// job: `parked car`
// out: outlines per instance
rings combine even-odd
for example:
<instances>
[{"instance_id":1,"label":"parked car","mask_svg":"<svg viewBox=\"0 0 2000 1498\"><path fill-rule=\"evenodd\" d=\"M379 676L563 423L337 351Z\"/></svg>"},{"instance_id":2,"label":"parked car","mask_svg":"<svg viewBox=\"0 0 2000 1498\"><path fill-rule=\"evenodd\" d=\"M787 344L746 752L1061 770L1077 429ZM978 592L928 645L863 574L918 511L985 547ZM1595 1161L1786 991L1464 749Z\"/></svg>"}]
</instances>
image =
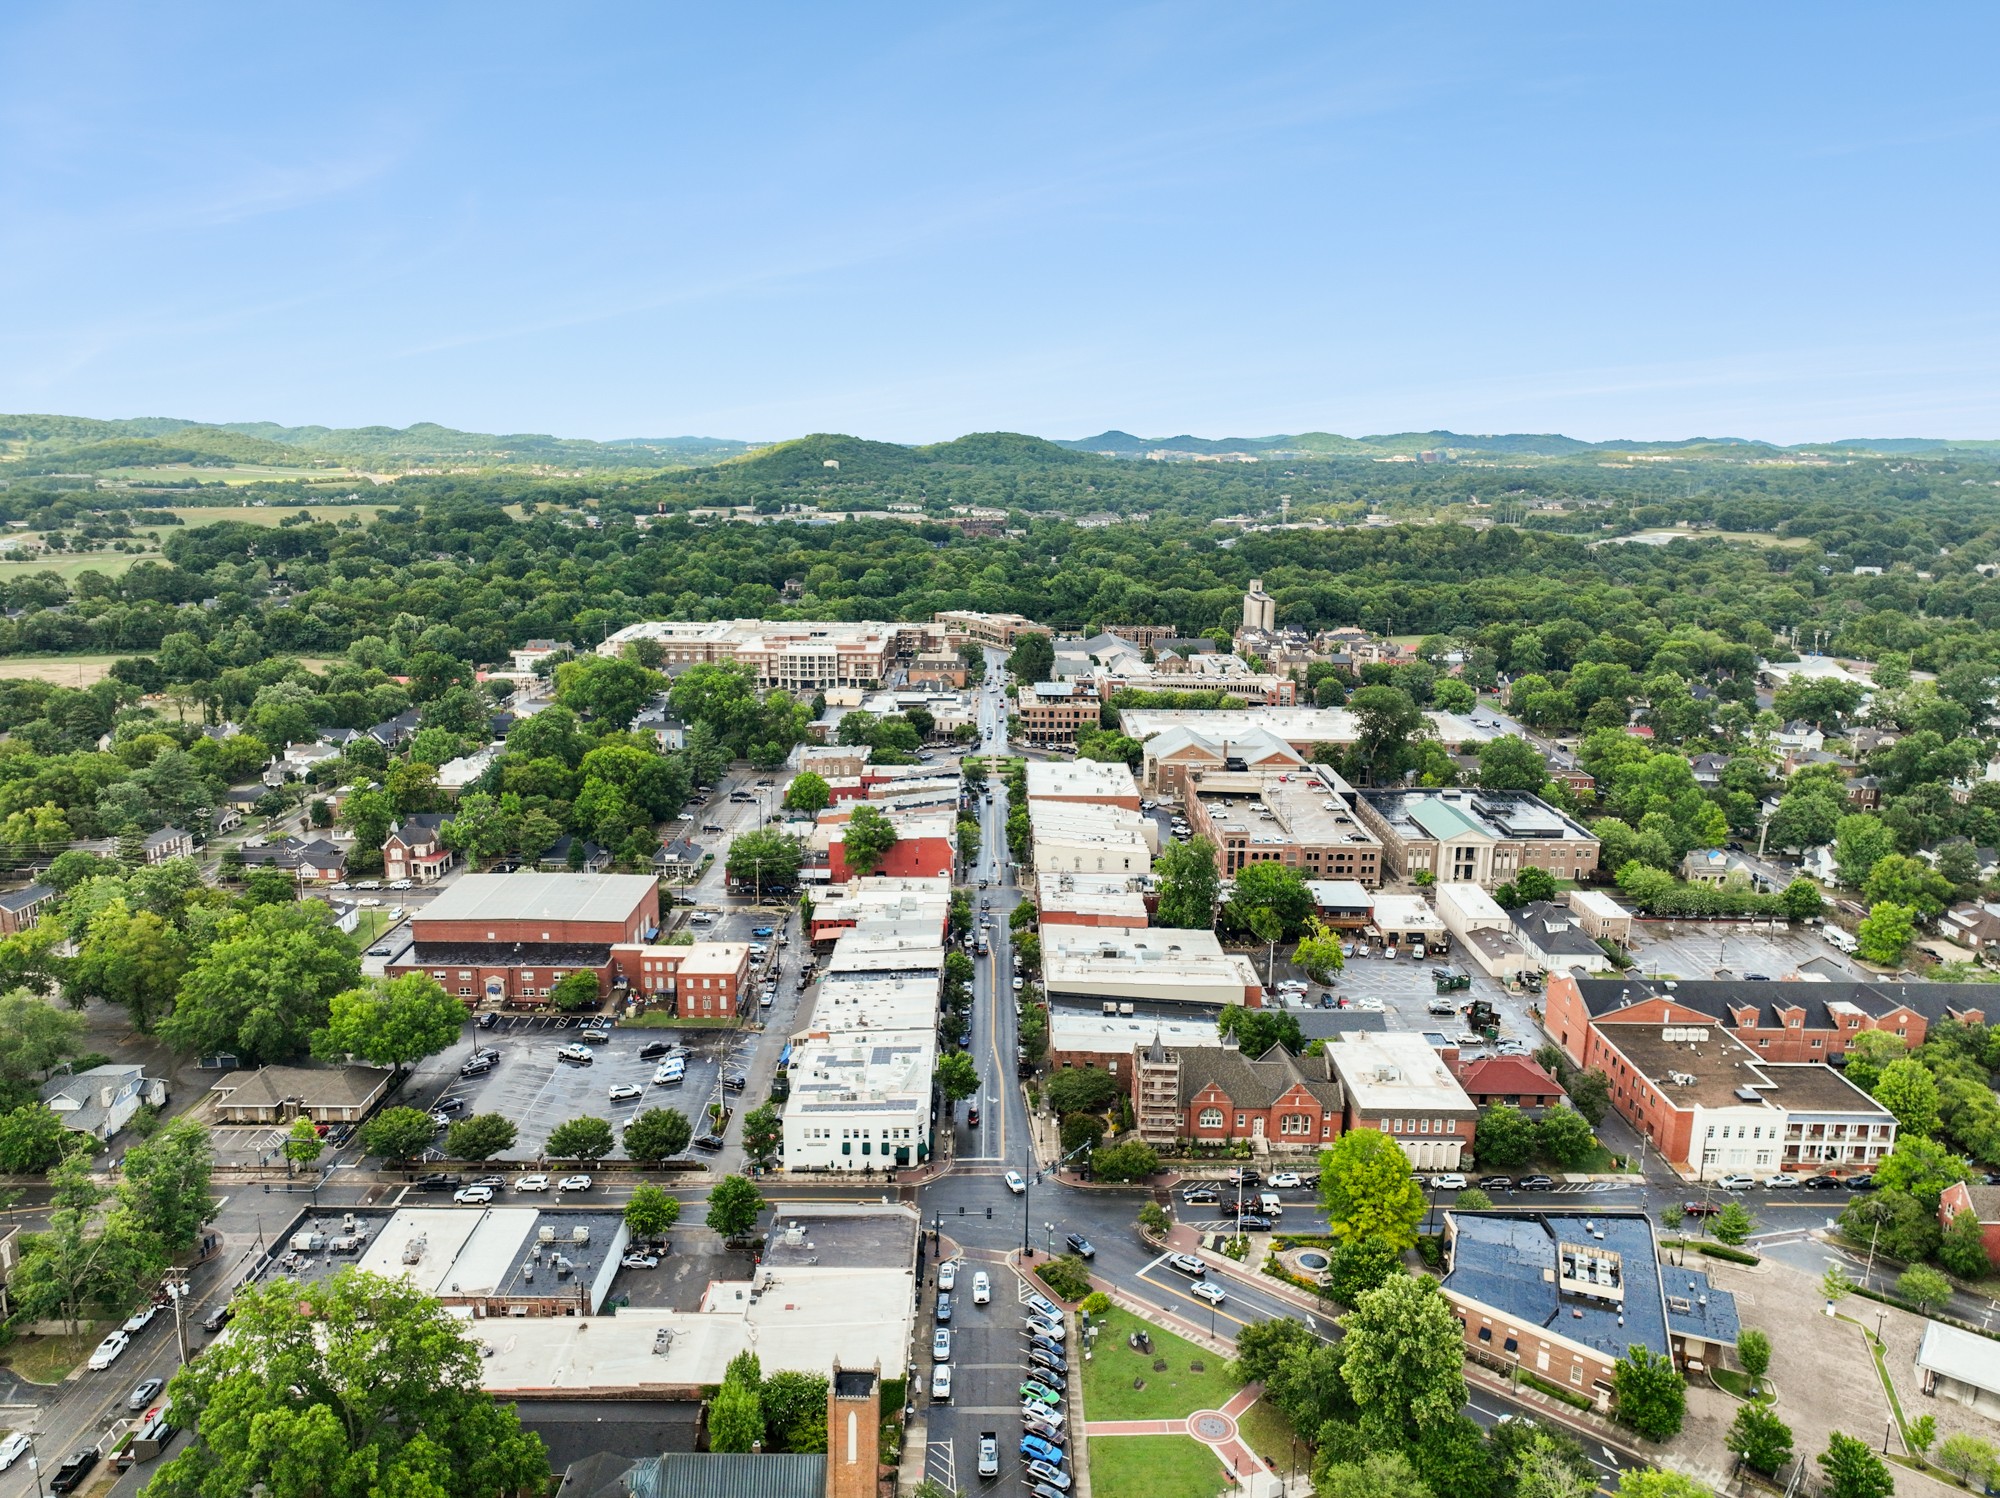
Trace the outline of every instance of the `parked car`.
<instances>
[{"instance_id":1,"label":"parked car","mask_svg":"<svg viewBox=\"0 0 2000 1498\"><path fill-rule=\"evenodd\" d=\"M1554 1179L1548 1175L1536 1174L1522 1177L1517 1184L1519 1189L1530 1191L1547 1191L1552 1189L1555 1184Z\"/></svg>"},{"instance_id":2,"label":"parked car","mask_svg":"<svg viewBox=\"0 0 2000 1498\"><path fill-rule=\"evenodd\" d=\"M456 1204L477 1205L490 1204L494 1198L494 1192L490 1187L480 1186L467 1186L454 1193L453 1199Z\"/></svg>"},{"instance_id":3,"label":"parked car","mask_svg":"<svg viewBox=\"0 0 2000 1498\"><path fill-rule=\"evenodd\" d=\"M1215 1205L1219 1203L1219 1195L1214 1189L1205 1187L1191 1187L1183 1192L1182 1199L1186 1205Z\"/></svg>"},{"instance_id":4,"label":"parked car","mask_svg":"<svg viewBox=\"0 0 2000 1498\"><path fill-rule=\"evenodd\" d=\"M622 1267L629 1269L656 1269L661 1261L657 1255L641 1250L635 1250L624 1255L621 1261Z\"/></svg>"},{"instance_id":5,"label":"parked car","mask_svg":"<svg viewBox=\"0 0 2000 1498\"><path fill-rule=\"evenodd\" d=\"M1876 1183L1872 1174L1865 1173L1848 1178L1845 1184L1848 1190L1856 1192L1866 1192L1876 1189Z\"/></svg>"},{"instance_id":6,"label":"parked car","mask_svg":"<svg viewBox=\"0 0 2000 1498\"><path fill-rule=\"evenodd\" d=\"M51 1478L49 1485L51 1491L58 1494L70 1493L80 1486L84 1478L99 1461L99 1453L93 1445L79 1449L63 1460Z\"/></svg>"},{"instance_id":7,"label":"parked car","mask_svg":"<svg viewBox=\"0 0 2000 1498\"><path fill-rule=\"evenodd\" d=\"M774 927L767 925L753 928L752 936L758 938L771 938L774 934Z\"/></svg>"},{"instance_id":8,"label":"parked car","mask_svg":"<svg viewBox=\"0 0 2000 1498\"><path fill-rule=\"evenodd\" d=\"M941 1324L947 1324L951 1321L953 1312L952 1296L947 1292L940 1292L937 1297L935 1309L935 1320Z\"/></svg>"},{"instance_id":9,"label":"parked car","mask_svg":"<svg viewBox=\"0 0 2000 1498\"><path fill-rule=\"evenodd\" d=\"M1514 1183L1512 1177L1505 1175L1488 1175L1480 1178L1477 1183L1479 1188L1486 1191L1503 1190L1511 1189Z\"/></svg>"},{"instance_id":10,"label":"parked car","mask_svg":"<svg viewBox=\"0 0 2000 1498\"><path fill-rule=\"evenodd\" d=\"M739 1092L744 1091L747 1085L747 1077L739 1073L725 1073L721 1080L721 1085L724 1090Z\"/></svg>"},{"instance_id":11,"label":"parked car","mask_svg":"<svg viewBox=\"0 0 2000 1498\"><path fill-rule=\"evenodd\" d=\"M133 1411L145 1410L154 1400L164 1387L164 1380L159 1377L149 1377L138 1383L127 1398L127 1409Z\"/></svg>"},{"instance_id":12,"label":"parked car","mask_svg":"<svg viewBox=\"0 0 2000 1498\"><path fill-rule=\"evenodd\" d=\"M1754 1177L1741 1174L1733 1174L1720 1177L1716 1183L1719 1188L1726 1191L1741 1191L1753 1188L1757 1183Z\"/></svg>"},{"instance_id":13,"label":"parked car","mask_svg":"<svg viewBox=\"0 0 2000 1498\"><path fill-rule=\"evenodd\" d=\"M1466 1190L1467 1179L1462 1173L1450 1172L1431 1177L1431 1184L1437 1190Z\"/></svg>"},{"instance_id":14,"label":"parked car","mask_svg":"<svg viewBox=\"0 0 2000 1498\"><path fill-rule=\"evenodd\" d=\"M937 1288L941 1291L949 1292L956 1290L956 1274L957 1264L955 1260L946 1260L938 1266L937 1279Z\"/></svg>"},{"instance_id":15,"label":"parked car","mask_svg":"<svg viewBox=\"0 0 2000 1498\"><path fill-rule=\"evenodd\" d=\"M1781 1190L1798 1189L1800 1185L1798 1177L1791 1175L1775 1174L1763 1179L1762 1184L1766 1190Z\"/></svg>"},{"instance_id":16,"label":"parked car","mask_svg":"<svg viewBox=\"0 0 2000 1498\"><path fill-rule=\"evenodd\" d=\"M1054 1345L1060 1350L1060 1344L1066 1340L1066 1328L1061 1321L1050 1321L1040 1317L1030 1316L1024 1320L1024 1329L1033 1341L1044 1342Z\"/></svg>"},{"instance_id":17,"label":"parked car","mask_svg":"<svg viewBox=\"0 0 2000 1498\"><path fill-rule=\"evenodd\" d=\"M608 1089L608 1101L615 1102L640 1098L643 1094L643 1089L632 1083L615 1084Z\"/></svg>"},{"instance_id":18,"label":"parked car","mask_svg":"<svg viewBox=\"0 0 2000 1498\"><path fill-rule=\"evenodd\" d=\"M0 1471L8 1470L16 1460L30 1449L29 1439L25 1432L16 1431L7 1436L0 1444Z\"/></svg>"},{"instance_id":19,"label":"parked car","mask_svg":"<svg viewBox=\"0 0 2000 1498\"><path fill-rule=\"evenodd\" d=\"M1221 1305L1227 1296L1219 1285L1211 1280L1204 1279L1194 1282L1189 1289L1190 1294L1213 1305Z\"/></svg>"},{"instance_id":20,"label":"parked car","mask_svg":"<svg viewBox=\"0 0 2000 1498\"><path fill-rule=\"evenodd\" d=\"M130 1336L121 1329L110 1333L102 1340L89 1359L88 1368L92 1371L101 1371L111 1366L130 1344Z\"/></svg>"},{"instance_id":21,"label":"parked car","mask_svg":"<svg viewBox=\"0 0 2000 1498\"><path fill-rule=\"evenodd\" d=\"M1053 1488L1060 1492L1067 1492L1072 1484L1068 1474L1052 1464L1038 1461L1030 1461L1024 1467L1026 1474L1037 1482Z\"/></svg>"},{"instance_id":22,"label":"parked car","mask_svg":"<svg viewBox=\"0 0 2000 1498\"><path fill-rule=\"evenodd\" d=\"M493 1070L496 1063L488 1059L477 1059L468 1061L460 1066L459 1073L461 1079L468 1079L488 1074Z\"/></svg>"},{"instance_id":23,"label":"parked car","mask_svg":"<svg viewBox=\"0 0 2000 1498\"><path fill-rule=\"evenodd\" d=\"M1067 1362L1063 1357L1038 1347L1031 1347L1026 1354L1026 1360L1031 1372L1036 1368L1046 1369L1060 1379L1067 1374Z\"/></svg>"},{"instance_id":24,"label":"parked car","mask_svg":"<svg viewBox=\"0 0 2000 1498\"><path fill-rule=\"evenodd\" d=\"M721 1135L711 1132L705 1132L693 1138L692 1147L698 1150L711 1153L718 1152L724 1148L725 1140Z\"/></svg>"},{"instance_id":25,"label":"parked car","mask_svg":"<svg viewBox=\"0 0 2000 1498\"><path fill-rule=\"evenodd\" d=\"M949 1362L951 1354L951 1332L948 1327L940 1326L934 1330L932 1355L935 1362Z\"/></svg>"},{"instance_id":26,"label":"parked car","mask_svg":"<svg viewBox=\"0 0 2000 1498\"><path fill-rule=\"evenodd\" d=\"M562 1178L557 1187L558 1192L578 1192L590 1190L594 1180L589 1174L577 1174Z\"/></svg>"},{"instance_id":27,"label":"parked car","mask_svg":"<svg viewBox=\"0 0 2000 1498\"><path fill-rule=\"evenodd\" d=\"M1301 1184L1301 1178L1296 1172L1284 1171L1273 1174L1266 1184L1273 1189L1298 1189Z\"/></svg>"},{"instance_id":28,"label":"parked car","mask_svg":"<svg viewBox=\"0 0 2000 1498\"><path fill-rule=\"evenodd\" d=\"M640 1060L652 1060L667 1057L678 1049L673 1043L656 1041L642 1045L637 1054Z\"/></svg>"},{"instance_id":29,"label":"parked car","mask_svg":"<svg viewBox=\"0 0 2000 1498\"><path fill-rule=\"evenodd\" d=\"M1035 1379L1030 1379L1023 1382L1019 1390L1020 1395L1025 1399L1036 1401L1052 1407L1060 1405L1063 1397L1061 1391Z\"/></svg>"},{"instance_id":30,"label":"parked car","mask_svg":"<svg viewBox=\"0 0 2000 1498\"><path fill-rule=\"evenodd\" d=\"M518 1192L547 1192L550 1188L550 1177L546 1174L535 1173L521 1176L514 1182L514 1190Z\"/></svg>"},{"instance_id":31,"label":"parked car","mask_svg":"<svg viewBox=\"0 0 2000 1498\"><path fill-rule=\"evenodd\" d=\"M559 1061L567 1064L588 1066L594 1064L594 1057L590 1051L579 1045L566 1045L558 1050L557 1057Z\"/></svg>"},{"instance_id":32,"label":"parked car","mask_svg":"<svg viewBox=\"0 0 2000 1498\"><path fill-rule=\"evenodd\" d=\"M931 1382L931 1397L934 1402L950 1401L952 1394L952 1368L947 1362L934 1365Z\"/></svg>"},{"instance_id":33,"label":"parked car","mask_svg":"<svg viewBox=\"0 0 2000 1498\"><path fill-rule=\"evenodd\" d=\"M1039 1460L1054 1463L1064 1462L1064 1455L1062 1449L1040 1436L1024 1434L1019 1442L1019 1454L1025 1459Z\"/></svg>"},{"instance_id":34,"label":"parked car","mask_svg":"<svg viewBox=\"0 0 2000 1498\"><path fill-rule=\"evenodd\" d=\"M1060 1450L1068 1444L1064 1415L1059 1411L1035 1401L1024 1401L1020 1407L1021 1422L1025 1433L1033 1434Z\"/></svg>"},{"instance_id":35,"label":"parked car","mask_svg":"<svg viewBox=\"0 0 2000 1498\"><path fill-rule=\"evenodd\" d=\"M144 1330L159 1313L160 1307L156 1304L149 1303L138 1310L123 1323L123 1329L127 1334L136 1335Z\"/></svg>"},{"instance_id":36,"label":"parked car","mask_svg":"<svg viewBox=\"0 0 2000 1498\"><path fill-rule=\"evenodd\" d=\"M981 1432L978 1443L978 1473L983 1478L995 1478L999 1472L998 1443L996 1432Z\"/></svg>"},{"instance_id":37,"label":"parked car","mask_svg":"<svg viewBox=\"0 0 2000 1498\"><path fill-rule=\"evenodd\" d=\"M655 1070L652 1079L652 1086L676 1086L684 1082L686 1073L685 1065L676 1058L671 1058Z\"/></svg>"}]
</instances>

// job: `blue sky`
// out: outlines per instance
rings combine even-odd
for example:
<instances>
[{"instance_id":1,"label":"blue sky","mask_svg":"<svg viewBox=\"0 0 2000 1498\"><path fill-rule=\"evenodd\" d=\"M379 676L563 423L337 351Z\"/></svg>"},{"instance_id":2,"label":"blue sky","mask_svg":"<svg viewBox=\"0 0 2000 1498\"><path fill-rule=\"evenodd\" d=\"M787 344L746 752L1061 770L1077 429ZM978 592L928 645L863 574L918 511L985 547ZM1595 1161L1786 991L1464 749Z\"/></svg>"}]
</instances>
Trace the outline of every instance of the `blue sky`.
<instances>
[{"instance_id":1,"label":"blue sky","mask_svg":"<svg viewBox=\"0 0 2000 1498\"><path fill-rule=\"evenodd\" d=\"M2000 436L2000 85L1993 70L2000 11L1979 6L834 6L17 4L0 11L0 410L542 431L598 437L698 434L763 439L828 429L912 442L994 428L1076 437L1114 426L1145 435L1432 429L1642 437Z\"/></svg>"}]
</instances>

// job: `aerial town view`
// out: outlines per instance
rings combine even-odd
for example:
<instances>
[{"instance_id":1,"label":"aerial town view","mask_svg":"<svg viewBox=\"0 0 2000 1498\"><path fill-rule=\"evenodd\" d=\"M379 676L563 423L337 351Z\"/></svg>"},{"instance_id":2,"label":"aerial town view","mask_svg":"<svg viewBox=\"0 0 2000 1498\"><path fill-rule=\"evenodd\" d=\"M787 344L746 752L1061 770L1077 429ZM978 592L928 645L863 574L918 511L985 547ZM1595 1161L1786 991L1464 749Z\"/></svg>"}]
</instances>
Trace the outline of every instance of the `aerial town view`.
<instances>
[{"instance_id":1,"label":"aerial town view","mask_svg":"<svg viewBox=\"0 0 2000 1498\"><path fill-rule=\"evenodd\" d=\"M1994 273L1998 17L1976 8L1685 10L1158 6L241 8L25 0L0 18L0 440L0 1498L1939 1498L2000 1492L2000 312Z\"/></svg>"}]
</instances>

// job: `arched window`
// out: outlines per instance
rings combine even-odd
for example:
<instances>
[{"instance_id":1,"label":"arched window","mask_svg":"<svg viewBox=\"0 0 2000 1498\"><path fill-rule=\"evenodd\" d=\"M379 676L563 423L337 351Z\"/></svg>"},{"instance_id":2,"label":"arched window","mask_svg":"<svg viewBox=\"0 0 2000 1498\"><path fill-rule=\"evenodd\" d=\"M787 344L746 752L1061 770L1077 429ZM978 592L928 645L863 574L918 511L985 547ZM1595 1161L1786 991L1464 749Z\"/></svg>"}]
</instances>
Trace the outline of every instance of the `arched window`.
<instances>
[{"instance_id":1,"label":"arched window","mask_svg":"<svg viewBox=\"0 0 2000 1498\"><path fill-rule=\"evenodd\" d=\"M1221 1128L1224 1123L1224 1114L1222 1110L1210 1107L1201 1111L1198 1122L1200 1127L1207 1129Z\"/></svg>"}]
</instances>

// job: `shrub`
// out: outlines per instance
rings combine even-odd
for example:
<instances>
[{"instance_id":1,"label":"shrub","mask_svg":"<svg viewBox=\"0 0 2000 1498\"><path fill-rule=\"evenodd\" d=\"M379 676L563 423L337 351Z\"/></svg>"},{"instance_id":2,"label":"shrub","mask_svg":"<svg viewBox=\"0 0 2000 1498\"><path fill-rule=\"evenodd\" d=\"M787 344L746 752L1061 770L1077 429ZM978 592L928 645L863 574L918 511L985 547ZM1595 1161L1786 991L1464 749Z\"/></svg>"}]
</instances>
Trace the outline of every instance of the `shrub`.
<instances>
[{"instance_id":1,"label":"shrub","mask_svg":"<svg viewBox=\"0 0 2000 1498\"><path fill-rule=\"evenodd\" d=\"M1079 1302L1092 1293L1087 1267L1081 1259L1070 1254L1040 1263L1035 1273L1059 1299L1070 1302Z\"/></svg>"}]
</instances>

